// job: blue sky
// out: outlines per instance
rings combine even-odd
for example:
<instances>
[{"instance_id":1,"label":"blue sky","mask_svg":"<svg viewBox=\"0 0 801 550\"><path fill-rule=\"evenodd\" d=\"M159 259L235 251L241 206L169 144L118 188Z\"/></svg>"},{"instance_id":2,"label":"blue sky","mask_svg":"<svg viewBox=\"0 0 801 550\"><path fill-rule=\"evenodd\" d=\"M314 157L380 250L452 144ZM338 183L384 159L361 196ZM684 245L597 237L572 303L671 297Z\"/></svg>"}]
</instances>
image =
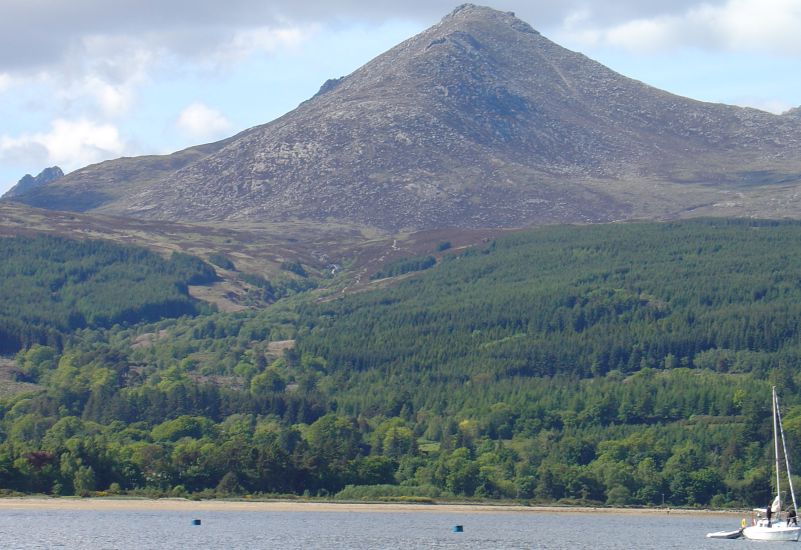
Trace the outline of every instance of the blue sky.
<instances>
[{"instance_id":1,"label":"blue sky","mask_svg":"<svg viewBox=\"0 0 801 550\"><path fill-rule=\"evenodd\" d=\"M47 166L58 165L68 172L94 162L122 156L165 153L226 137L243 129L278 118L315 93L326 79L346 75L380 53L433 24L455 7L457 3L438 0L309 1L219 0L0 0L0 169L0 194L26 173L35 174ZM666 90L700 100L750 106L778 113L801 104L801 0L623 0L600 3L586 0L498 0L489 6L515 13L556 43L583 53L621 73Z\"/></svg>"}]
</instances>

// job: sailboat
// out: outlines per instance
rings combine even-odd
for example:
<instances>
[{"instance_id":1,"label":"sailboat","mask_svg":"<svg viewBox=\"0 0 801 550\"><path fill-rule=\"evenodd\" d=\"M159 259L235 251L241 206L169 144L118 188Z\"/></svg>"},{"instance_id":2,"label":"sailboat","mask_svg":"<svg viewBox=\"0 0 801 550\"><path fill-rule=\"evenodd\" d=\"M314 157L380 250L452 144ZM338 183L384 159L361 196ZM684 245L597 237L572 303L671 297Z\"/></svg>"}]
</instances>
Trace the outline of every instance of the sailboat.
<instances>
[{"instance_id":1,"label":"sailboat","mask_svg":"<svg viewBox=\"0 0 801 550\"><path fill-rule=\"evenodd\" d=\"M791 475L780 411L775 385L772 390L773 426L776 481L776 495L771 505L764 509L755 510L760 513L759 519L754 520L753 525L747 526L742 529L742 537L753 540L776 541L798 541L801 534L801 528L794 521L798 513ZM792 520L787 517L781 518L782 507L781 490L781 459L783 455L792 504L793 513L789 515ZM761 511L765 513L764 517L761 517ZM781 440L781 450L779 444Z\"/></svg>"}]
</instances>

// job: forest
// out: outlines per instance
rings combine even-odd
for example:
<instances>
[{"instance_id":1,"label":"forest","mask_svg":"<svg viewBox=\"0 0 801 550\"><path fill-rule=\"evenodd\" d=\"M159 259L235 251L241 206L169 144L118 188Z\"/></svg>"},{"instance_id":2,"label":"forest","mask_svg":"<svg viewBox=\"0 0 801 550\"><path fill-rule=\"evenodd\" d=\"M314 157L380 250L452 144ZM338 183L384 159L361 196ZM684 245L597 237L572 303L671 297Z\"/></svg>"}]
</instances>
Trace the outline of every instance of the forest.
<instances>
[{"instance_id":1,"label":"forest","mask_svg":"<svg viewBox=\"0 0 801 550\"><path fill-rule=\"evenodd\" d=\"M259 310L223 314L194 304L180 316L125 317L114 312L135 310L97 292L81 294L82 281L63 296L94 295L80 323L64 322L56 306L50 319L10 315L17 302L3 291L0 318L18 318L56 332L59 338L23 341L15 357L16 373L35 388L0 399L0 489L6 492L89 495L122 493L201 498L238 495L306 495L353 500L510 499L527 502L649 506L764 506L771 494L770 386L775 384L781 398L791 460L801 465L801 377L801 223L754 220L697 220L677 222L547 227L529 230L466 249L439 246L429 255L393 263L380 277L403 274L396 284L324 301L311 284ZM177 257L152 270L177 290L189 280L211 276L200 261ZM133 251L114 260L91 259L87 250L83 263L121 274L144 271L130 263ZM44 262L29 274L30 280L52 280L54 267Z\"/></svg>"},{"instance_id":2,"label":"forest","mask_svg":"<svg viewBox=\"0 0 801 550\"><path fill-rule=\"evenodd\" d=\"M85 327L107 327L121 323L130 323L196 314L200 311L199 305L190 299L187 292L187 285L209 283L217 278L211 266L192 256L176 253L168 260L141 248L119 246L97 240L77 241L51 236L32 237L0 238L0 353L14 352L37 343L61 347L63 334Z\"/></svg>"}]
</instances>

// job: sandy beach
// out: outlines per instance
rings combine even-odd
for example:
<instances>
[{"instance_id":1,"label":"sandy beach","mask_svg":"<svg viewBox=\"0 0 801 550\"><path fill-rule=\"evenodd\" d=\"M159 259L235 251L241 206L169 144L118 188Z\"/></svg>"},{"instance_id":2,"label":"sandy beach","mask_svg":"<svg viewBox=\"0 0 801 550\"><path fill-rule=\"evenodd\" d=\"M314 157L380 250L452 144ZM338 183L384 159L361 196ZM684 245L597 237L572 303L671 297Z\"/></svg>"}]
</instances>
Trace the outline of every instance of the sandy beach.
<instances>
[{"instance_id":1,"label":"sandy beach","mask_svg":"<svg viewBox=\"0 0 801 550\"><path fill-rule=\"evenodd\" d=\"M727 516L741 516L743 511L729 511L651 508L609 508L477 504L415 504L393 503L354 503L291 501L264 501L214 500L196 501L181 499L92 498L60 498L20 497L20 498L0 498L0 511L15 509L66 510L175 511L198 512L340 512L401 513L424 512L449 513L576 513L649 514L657 515L674 514L711 514Z\"/></svg>"}]
</instances>

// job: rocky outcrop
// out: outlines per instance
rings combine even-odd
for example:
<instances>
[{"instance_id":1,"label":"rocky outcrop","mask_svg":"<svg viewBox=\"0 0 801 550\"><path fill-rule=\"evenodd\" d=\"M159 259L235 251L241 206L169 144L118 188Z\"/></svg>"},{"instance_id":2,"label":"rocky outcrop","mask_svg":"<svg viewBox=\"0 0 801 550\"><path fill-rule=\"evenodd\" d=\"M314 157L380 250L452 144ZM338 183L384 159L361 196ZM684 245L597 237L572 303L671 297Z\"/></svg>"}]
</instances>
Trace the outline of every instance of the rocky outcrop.
<instances>
[{"instance_id":1,"label":"rocky outcrop","mask_svg":"<svg viewBox=\"0 0 801 550\"><path fill-rule=\"evenodd\" d=\"M46 168L35 177L29 174L27 174L20 179L17 184L4 194L1 198L13 198L17 196L22 196L39 187L57 180L65 175L59 166L54 166Z\"/></svg>"},{"instance_id":2,"label":"rocky outcrop","mask_svg":"<svg viewBox=\"0 0 801 550\"><path fill-rule=\"evenodd\" d=\"M794 108L787 111L783 113L783 116L801 118L801 106Z\"/></svg>"}]
</instances>

